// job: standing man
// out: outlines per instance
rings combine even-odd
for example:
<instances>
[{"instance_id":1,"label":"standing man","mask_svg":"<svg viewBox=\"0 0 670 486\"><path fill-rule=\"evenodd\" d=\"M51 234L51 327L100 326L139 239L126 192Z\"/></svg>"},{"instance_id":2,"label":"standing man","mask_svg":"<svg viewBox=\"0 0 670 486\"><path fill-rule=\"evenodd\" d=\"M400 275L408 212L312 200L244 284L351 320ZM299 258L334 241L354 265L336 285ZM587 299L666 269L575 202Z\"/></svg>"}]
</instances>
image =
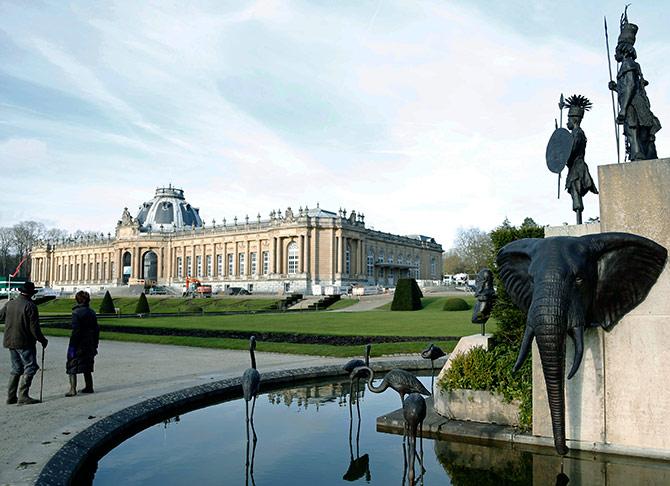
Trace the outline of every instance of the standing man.
<instances>
[{"instance_id":1,"label":"standing man","mask_svg":"<svg viewBox=\"0 0 670 486\"><path fill-rule=\"evenodd\" d=\"M571 131L573 138L572 150L567 162L568 172L566 180L566 189L570 194L572 198L573 210L576 214L577 224L582 224L582 213L584 209L583 198L589 191L598 195L598 191L588 169L584 159L587 140L585 134L580 125L584 115L585 111L590 110L591 102L586 98L580 95L573 95L566 100L566 106L569 107L567 128Z\"/></svg>"},{"instance_id":2,"label":"standing man","mask_svg":"<svg viewBox=\"0 0 670 486\"><path fill-rule=\"evenodd\" d=\"M620 33L615 52L615 59L620 65L617 75L617 82L610 81L609 88L618 93L619 112L616 123L623 125L623 129L626 140L626 150L630 161L656 159L655 134L662 128L658 119L652 112L645 88L649 84L644 78L640 66L636 61L637 55L634 47L638 26L628 22L627 6L620 23Z\"/></svg>"},{"instance_id":3,"label":"standing man","mask_svg":"<svg viewBox=\"0 0 670 486\"><path fill-rule=\"evenodd\" d=\"M10 350L11 372L8 389L7 404L34 404L40 402L29 396L28 392L34 377L38 369L36 344L37 340L42 344L43 348L47 347L48 341L41 331L39 323L39 315L37 307L31 298L36 292L33 282L26 282L17 290L21 293L17 299L11 300L0 310L0 322L4 321L5 325L3 345Z\"/></svg>"}]
</instances>

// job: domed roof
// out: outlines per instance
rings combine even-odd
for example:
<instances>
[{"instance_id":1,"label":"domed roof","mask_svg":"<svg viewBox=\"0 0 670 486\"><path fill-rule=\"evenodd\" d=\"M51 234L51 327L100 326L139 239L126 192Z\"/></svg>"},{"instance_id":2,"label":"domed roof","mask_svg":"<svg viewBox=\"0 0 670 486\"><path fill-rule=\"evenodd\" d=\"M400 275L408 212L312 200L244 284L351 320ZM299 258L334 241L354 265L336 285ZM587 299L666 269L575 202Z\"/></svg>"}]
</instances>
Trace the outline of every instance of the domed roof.
<instances>
[{"instance_id":1,"label":"domed roof","mask_svg":"<svg viewBox=\"0 0 670 486\"><path fill-rule=\"evenodd\" d=\"M184 199L184 190L171 187L171 184L168 188L162 187L157 188L154 198L150 201L143 203L136 218L142 232L151 231L161 231L161 225L163 231L172 231L173 229L179 229L195 227L202 227L202 221L199 214L199 209L192 206Z\"/></svg>"}]
</instances>

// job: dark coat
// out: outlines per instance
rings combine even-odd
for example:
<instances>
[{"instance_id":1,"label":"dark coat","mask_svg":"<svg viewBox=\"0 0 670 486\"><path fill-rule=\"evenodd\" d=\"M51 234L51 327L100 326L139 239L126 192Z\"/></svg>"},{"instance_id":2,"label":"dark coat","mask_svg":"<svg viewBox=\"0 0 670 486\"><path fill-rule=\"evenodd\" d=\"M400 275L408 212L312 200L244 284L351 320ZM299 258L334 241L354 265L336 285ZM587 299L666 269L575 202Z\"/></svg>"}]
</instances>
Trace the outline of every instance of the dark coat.
<instances>
[{"instance_id":1,"label":"dark coat","mask_svg":"<svg viewBox=\"0 0 670 486\"><path fill-rule=\"evenodd\" d=\"M96 313L86 304L78 304L73 308L72 319L72 332L69 343L66 370L68 374L88 373L93 372L94 358L97 354L97 350L99 341L99 327L97 321Z\"/></svg>"},{"instance_id":2,"label":"dark coat","mask_svg":"<svg viewBox=\"0 0 670 486\"><path fill-rule=\"evenodd\" d=\"M39 313L36 305L30 298L21 294L19 297L8 302L0 311L0 322L5 321L5 326L3 344L5 348L17 349L34 348L37 341L44 344L47 340L42 333L39 323Z\"/></svg>"}]
</instances>

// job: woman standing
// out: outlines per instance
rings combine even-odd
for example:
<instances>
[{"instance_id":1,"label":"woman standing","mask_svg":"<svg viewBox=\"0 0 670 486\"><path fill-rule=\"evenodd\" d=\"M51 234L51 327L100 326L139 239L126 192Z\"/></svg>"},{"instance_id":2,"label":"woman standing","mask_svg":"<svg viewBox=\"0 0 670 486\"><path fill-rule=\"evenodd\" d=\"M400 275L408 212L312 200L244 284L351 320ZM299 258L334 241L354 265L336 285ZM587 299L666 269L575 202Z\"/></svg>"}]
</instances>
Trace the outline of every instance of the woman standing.
<instances>
[{"instance_id":1,"label":"woman standing","mask_svg":"<svg viewBox=\"0 0 670 486\"><path fill-rule=\"evenodd\" d=\"M93 393L92 373L94 369L94 358L97 354L97 350L99 339L99 328L95 312L89 307L90 295L84 291L80 291L74 296L77 303L73 308L72 317L72 332L68 346L66 370L69 377L70 389L65 396L69 397L77 395L77 374L84 373L85 388L81 389L80 393Z\"/></svg>"}]
</instances>

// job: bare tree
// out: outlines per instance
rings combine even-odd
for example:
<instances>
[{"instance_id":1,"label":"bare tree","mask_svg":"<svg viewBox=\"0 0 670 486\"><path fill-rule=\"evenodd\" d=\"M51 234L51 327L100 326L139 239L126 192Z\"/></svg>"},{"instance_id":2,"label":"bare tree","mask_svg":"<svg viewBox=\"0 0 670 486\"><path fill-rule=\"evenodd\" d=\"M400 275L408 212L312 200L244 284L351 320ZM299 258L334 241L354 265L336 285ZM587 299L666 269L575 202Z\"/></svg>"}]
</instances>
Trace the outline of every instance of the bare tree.
<instances>
[{"instance_id":1,"label":"bare tree","mask_svg":"<svg viewBox=\"0 0 670 486\"><path fill-rule=\"evenodd\" d=\"M13 228L7 227L0 227L0 271L2 276L5 277L14 269L15 251L15 238Z\"/></svg>"},{"instance_id":2,"label":"bare tree","mask_svg":"<svg viewBox=\"0 0 670 486\"><path fill-rule=\"evenodd\" d=\"M19 260L26 256L31 249L39 240L43 238L46 233L46 229L43 223L32 221L23 221L13 226L16 254ZM21 268L20 275L30 275L30 262L28 259Z\"/></svg>"},{"instance_id":3,"label":"bare tree","mask_svg":"<svg viewBox=\"0 0 670 486\"><path fill-rule=\"evenodd\" d=\"M444 273L448 275L452 275L465 272L465 264L454 248L452 248L444 252L443 257L443 267Z\"/></svg>"},{"instance_id":4,"label":"bare tree","mask_svg":"<svg viewBox=\"0 0 670 486\"><path fill-rule=\"evenodd\" d=\"M464 264L466 272L472 274L476 273L485 266L492 255L493 247L489 233L474 227L469 228L458 228L454 248L455 254L459 256Z\"/></svg>"}]
</instances>

